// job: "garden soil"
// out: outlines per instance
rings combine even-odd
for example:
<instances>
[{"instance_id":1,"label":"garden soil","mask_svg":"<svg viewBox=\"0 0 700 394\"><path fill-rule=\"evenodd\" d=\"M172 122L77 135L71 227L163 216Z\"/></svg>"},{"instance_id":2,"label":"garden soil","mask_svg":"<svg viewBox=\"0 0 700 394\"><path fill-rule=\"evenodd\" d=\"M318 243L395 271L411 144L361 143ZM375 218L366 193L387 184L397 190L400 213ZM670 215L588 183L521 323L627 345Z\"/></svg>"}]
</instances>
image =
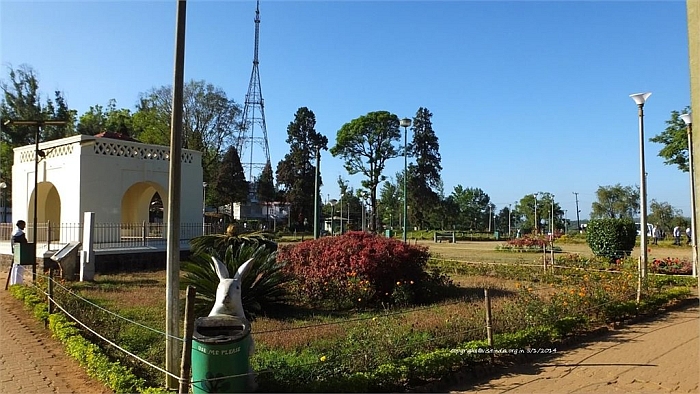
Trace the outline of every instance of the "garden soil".
<instances>
[{"instance_id":1,"label":"garden soil","mask_svg":"<svg viewBox=\"0 0 700 394\"><path fill-rule=\"evenodd\" d=\"M79 364L65 353L63 345L51 337L51 333L26 310L21 302L14 298L3 286L0 290L0 393L92 393L99 394L112 392L104 385L88 377ZM7 267L3 264L0 282L5 283L7 276Z\"/></svg>"}]
</instances>

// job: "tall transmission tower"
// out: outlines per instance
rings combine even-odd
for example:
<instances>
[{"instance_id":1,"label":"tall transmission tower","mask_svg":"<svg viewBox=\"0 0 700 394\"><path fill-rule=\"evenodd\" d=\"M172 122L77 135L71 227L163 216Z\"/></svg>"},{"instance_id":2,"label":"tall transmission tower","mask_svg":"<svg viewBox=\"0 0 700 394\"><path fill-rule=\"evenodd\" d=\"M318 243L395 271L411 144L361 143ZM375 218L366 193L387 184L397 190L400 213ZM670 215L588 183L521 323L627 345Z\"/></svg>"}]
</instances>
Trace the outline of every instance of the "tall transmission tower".
<instances>
[{"instance_id":1,"label":"tall transmission tower","mask_svg":"<svg viewBox=\"0 0 700 394\"><path fill-rule=\"evenodd\" d=\"M253 174L254 169L261 171L270 160L269 149L266 126L264 111L264 101L262 95L258 65L259 31L260 20L259 11L259 0L256 3L255 30L255 41L253 62L253 66L248 91L245 97L245 103L242 118L243 119L241 127L237 140L237 147L241 162L245 172L247 172L247 181L252 183L254 181ZM258 152L254 155L255 147L262 148L262 153Z\"/></svg>"}]
</instances>

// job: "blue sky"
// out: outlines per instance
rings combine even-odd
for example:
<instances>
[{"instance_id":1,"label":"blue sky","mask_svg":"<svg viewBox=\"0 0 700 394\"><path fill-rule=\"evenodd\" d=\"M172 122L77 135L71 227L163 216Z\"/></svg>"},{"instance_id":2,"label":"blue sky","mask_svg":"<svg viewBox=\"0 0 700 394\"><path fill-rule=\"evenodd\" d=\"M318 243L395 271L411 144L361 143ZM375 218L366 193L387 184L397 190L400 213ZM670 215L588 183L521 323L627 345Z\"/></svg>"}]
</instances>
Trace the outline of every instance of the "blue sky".
<instances>
[{"instance_id":1,"label":"blue sky","mask_svg":"<svg viewBox=\"0 0 700 394\"><path fill-rule=\"evenodd\" d=\"M532 192L551 192L570 218L575 219L574 192L578 192L582 218L587 218L598 186L640 184L638 110L628 94L653 91L645 107L646 161L649 200L665 201L689 214L689 175L663 163L657 154L661 146L647 140L663 130L671 111L684 109L690 102L685 1L511 1L261 1L259 65L271 159L275 167L287 151L286 128L298 107L306 106L317 114L317 130L327 136L332 147L338 129L346 122L372 111L387 110L401 117L412 117L421 105L433 112L433 126L440 143L446 195L457 185L482 188L500 209ZM48 2L1 0L0 5L0 58L3 80L10 65L30 64L38 73L43 94L63 90L69 106L83 113L91 106L116 98L118 106L133 109L139 93L154 87L173 84L176 1L119 1ZM190 0L187 7L186 79L204 80L222 88L229 97L242 104L250 78L253 57L255 1L218 1ZM324 199L338 197L337 177L341 175L359 188L359 176L348 177L341 160L325 152L321 160ZM385 174L391 176L403 170L403 158L390 159Z\"/></svg>"}]
</instances>

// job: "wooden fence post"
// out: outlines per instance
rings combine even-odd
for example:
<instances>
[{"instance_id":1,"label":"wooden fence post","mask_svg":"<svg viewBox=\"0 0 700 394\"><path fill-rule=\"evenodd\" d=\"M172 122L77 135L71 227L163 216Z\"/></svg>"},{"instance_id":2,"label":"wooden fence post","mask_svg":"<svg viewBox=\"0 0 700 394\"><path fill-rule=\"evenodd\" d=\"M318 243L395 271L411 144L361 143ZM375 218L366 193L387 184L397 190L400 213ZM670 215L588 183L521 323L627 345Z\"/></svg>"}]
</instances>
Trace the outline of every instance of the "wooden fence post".
<instances>
[{"instance_id":1,"label":"wooden fence post","mask_svg":"<svg viewBox=\"0 0 700 394\"><path fill-rule=\"evenodd\" d=\"M194 309L196 290L193 286L188 286L186 292L186 302L185 306L183 347L180 372L179 393L182 394L187 394L189 391L189 386L191 374L191 364L192 338L194 327Z\"/></svg>"},{"instance_id":2,"label":"wooden fence post","mask_svg":"<svg viewBox=\"0 0 700 394\"><path fill-rule=\"evenodd\" d=\"M642 283L641 268L643 263L642 262L642 257L640 256L638 260L637 281L637 290L636 299L637 309L638 309L641 299Z\"/></svg>"},{"instance_id":3,"label":"wooden fence post","mask_svg":"<svg viewBox=\"0 0 700 394\"><path fill-rule=\"evenodd\" d=\"M486 320L487 342L489 347L490 353L491 362L495 361L494 360L493 337L491 319L491 303L488 288L485 288L484 291L485 298Z\"/></svg>"},{"instance_id":4,"label":"wooden fence post","mask_svg":"<svg viewBox=\"0 0 700 394\"><path fill-rule=\"evenodd\" d=\"M48 278L47 307L49 315L54 313L53 296L54 298L54 287L53 276L54 270L53 268L49 268ZM48 318L45 322L45 327L48 327Z\"/></svg>"}]
</instances>

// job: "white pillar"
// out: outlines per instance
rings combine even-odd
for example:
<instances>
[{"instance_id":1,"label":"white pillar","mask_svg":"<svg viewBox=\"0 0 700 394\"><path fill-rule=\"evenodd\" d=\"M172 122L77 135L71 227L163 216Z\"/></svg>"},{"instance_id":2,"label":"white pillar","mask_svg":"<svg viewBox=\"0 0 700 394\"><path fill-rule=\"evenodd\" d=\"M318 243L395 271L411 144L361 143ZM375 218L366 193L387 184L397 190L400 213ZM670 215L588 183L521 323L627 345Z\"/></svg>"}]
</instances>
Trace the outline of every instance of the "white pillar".
<instances>
[{"instance_id":1,"label":"white pillar","mask_svg":"<svg viewBox=\"0 0 700 394\"><path fill-rule=\"evenodd\" d=\"M94 279L95 269L94 236L95 218L95 212L84 212L83 227L82 252L81 254L80 277L80 281L91 281Z\"/></svg>"}]
</instances>

